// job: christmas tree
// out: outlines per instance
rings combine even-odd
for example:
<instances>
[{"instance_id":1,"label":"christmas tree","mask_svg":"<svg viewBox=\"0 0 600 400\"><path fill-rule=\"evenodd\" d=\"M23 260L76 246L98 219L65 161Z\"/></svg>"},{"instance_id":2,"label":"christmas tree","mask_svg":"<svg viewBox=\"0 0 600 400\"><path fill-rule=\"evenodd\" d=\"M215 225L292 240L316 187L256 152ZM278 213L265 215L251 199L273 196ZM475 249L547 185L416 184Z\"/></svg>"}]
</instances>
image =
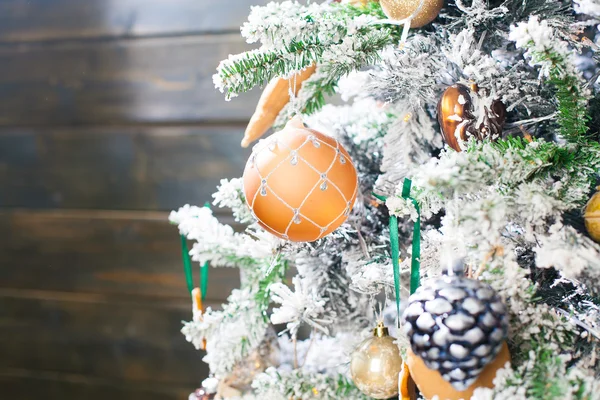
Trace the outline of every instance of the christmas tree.
<instances>
[{"instance_id":1,"label":"christmas tree","mask_svg":"<svg viewBox=\"0 0 600 400\"><path fill-rule=\"evenodd\" d=\"M170 215L184 237L195 242L188 255L206 268L239 268L243 282L219 311L197 307L204 287L195 291L196 307L192 321L185 323L182 332L197 349L206 348L211 377L192 398L299 399L435 398L440 399L600 399L600 244L600 195L594 196L600 164L600 104L598 31L600 4L599 0L384 0L301 3L289 0L254 8L240 31L249 43L260 43L260 48L222 60L213 81L228 100L257 86L266 87L242 143L246 147L272 127L275 134L258 140L241 179L222 180L212 206L230 208L237 222L248 225L242 234L218 222L209 207L185 206Z\"/></svg>"}]
</instances>

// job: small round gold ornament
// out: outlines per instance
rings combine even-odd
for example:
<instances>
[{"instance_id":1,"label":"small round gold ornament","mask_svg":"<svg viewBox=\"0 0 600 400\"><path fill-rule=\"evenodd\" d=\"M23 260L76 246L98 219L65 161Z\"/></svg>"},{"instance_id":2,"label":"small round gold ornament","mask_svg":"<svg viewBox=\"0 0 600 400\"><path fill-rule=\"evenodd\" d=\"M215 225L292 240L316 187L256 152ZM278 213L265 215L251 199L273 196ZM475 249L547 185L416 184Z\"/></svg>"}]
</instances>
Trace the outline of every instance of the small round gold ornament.
<instances>
[{"instance_id":1,"label":"small round gold ornament","mask_svg":"<svg viewBox=\"0 0 600 400\"><path fill-rule=\"evenodd\" d=\"M417 10L421 3L423 1L423 5L411 21L411 28L418 28L428 24L434 20L437 17L444 5L444 0L380 0L381 6L384 12L390 19L397 20L401 20L409 17Z\"/></svg>"},{"instance_id":2,"label":"small round gold ornament","mask_svg":"<svg viewBox=\"0 0 600 400\"><path fill-rule=\"evenodd\" d=\"M358 389L366 395L378 399L386 399L398 395L398 384L399 374L402 368L403 362L399 352L398 346L394 343L395 338L389 336L388 329L380 322L374 330L374 335L360 343L351 356L351 363L350 367L352 379Z\"/></svg>"},{"instance_id":3,"label":"small round gold ornament","mask_svg":"<svg viewBox=\"0 0 600 400\"><path fill-rule=\"evenodd\" d=\"M589 234L595 242L600 242L600 186L596 189L598 190L592 197L589 201L586 206L584 215L586 228Z\"/></svg>"}]
</instances>

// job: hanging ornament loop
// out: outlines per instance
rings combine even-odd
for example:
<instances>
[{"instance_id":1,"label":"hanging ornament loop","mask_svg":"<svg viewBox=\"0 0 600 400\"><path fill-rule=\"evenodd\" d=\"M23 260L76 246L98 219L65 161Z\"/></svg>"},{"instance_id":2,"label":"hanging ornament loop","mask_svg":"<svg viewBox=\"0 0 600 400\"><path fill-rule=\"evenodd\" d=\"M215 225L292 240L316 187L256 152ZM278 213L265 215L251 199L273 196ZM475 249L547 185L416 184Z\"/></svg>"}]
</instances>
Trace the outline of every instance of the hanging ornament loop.
<instances>
[{"instance_id":1,"label":"hanging ornament loop","mask_svg":"<svg viewBox=\"0 0 600 400\"><path fill-rule=\"evenodd\" d=\"M412 182L409 178L405 178L403 186L402 195L403 199L410 199L415 207L417 214L417 218L414 224L413 231L412 251L411 258L410 289L410 293L413 294L420 284L420 227L421 223L420 214L420 209L418 203L414 198L410 197ZM396 215L390 215L389 221L390 237L391 253L393 269L397 313L400 317L400 277L399 254L399 243L398 220ZM374 197L383 202L387 201L387 197L371 193ZM398 326L400 326L400 319L398 316Z\"/></svg>"},{"instance_id":2,"label":"hanging ornament loop","mask_svg":"<svg viewBox=\"0 0 600 400\"><path fill-rule=\"evenodd\" d=\"M421 247L420 243L421 235L421 225L420 208L418 203L414 198L410 197L412 182L410 179L406 178L403 185L402 197L405 199L410 199L416 209L417 217L413 226L412 256L411 261L410 295L412 295L420 285L420 257Z\"/></svg>"}]
</instances>

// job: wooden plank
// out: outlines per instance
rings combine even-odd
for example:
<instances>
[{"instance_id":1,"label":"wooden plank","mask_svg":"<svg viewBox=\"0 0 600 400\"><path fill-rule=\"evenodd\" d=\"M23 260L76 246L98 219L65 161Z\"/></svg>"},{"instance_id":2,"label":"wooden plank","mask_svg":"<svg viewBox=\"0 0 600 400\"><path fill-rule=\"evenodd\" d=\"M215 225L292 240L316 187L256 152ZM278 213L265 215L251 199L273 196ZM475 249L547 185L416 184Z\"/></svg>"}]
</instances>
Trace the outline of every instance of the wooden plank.
<instances>
[{"instance_id":1,"label":"wooden plank","mask_svg":"<svg viewBox=\"0 0 600 400\"><path fill-rule=\"evenodd\" d=\"M122 294L188 298L181 262L179 236L176 228L167 222L167 212L137 212L75 211L0 210L0 288L8 288L93 293L111 295ZM209 299L224 300L232 289L239 286L239 270L232 268L211 268L208 294Z\"/></svg>"},{"instance_id":2,"label":"wooden plank","mask_svg":"<svg viewBox=\"0 0 600 400\"><path fill-rule=\"evenodd\" d=\"M90 43L26 44L0 46L0 125L62 125L136 123L195 123L203 121L246 121L252 112L259 95L257 90L226 103L223 95L214 88L212 78L220 61L229 55L249 49L237 34L143 39Z\"/></svg>"},{"instance_id":3,"label":"wooden plank","mask_svg":"<svg viewBox=\"0 0 600 400\"><path fill-rule=\"evenodd\" d=\"M67 294L44 292L0 290L0 355L0 369L17 369L37 371L49 371L90 376L112 382L149 383L160 385L194 385L201 376L206 376L208 372L206 365L200 361L203 353L195 350L180 333L181 321L191 319L191 308L188 301L133 297L107 298L98 300L86 294Z\"/></svg>"},{"instance_id":4,"label":"wooden plank","mask_svg":"<svg viewBox=\"0 0 600 400\"><path fill-rule=\"evenodd\" d=\"M12 41L16 42L53 40L79 38L112 37L201 33L220 31L239 31L239 27L247 18L251 5L267 4L268 0L227 0L226 4L208 0L55 0L2 0L0 4L0 41Z\"/></svg>"},{"instance_id":5,"label":"wooden plank","mask_svg":"<svg viewBox=\"0 0 600 400\"><path fill-rule=\"evenodd\" d=\"M97 400L176 400L187 399L188 395L192 390L185 387L175 387L164 385L158 385L150 383L142 385L138 384L117 383L71 374L22 370L8 370L0 369L0 391L5 398L18 400L23 399L32 399L59 400L74 399Z\"/></svg>"},{"instance_id":6,"label":"wooden plank","mask_svg":"<svg viewBox=\"0 0 600 400\"><path fill-rule=\"evenodd\" d=\"M15 128L0 129L0 207L44 208L170 210L186 204L203 204L211 199L221 178L240 177L251 151L238 146L243 134L243 126L220 125L200 127L154 127L52 128L47 129Z\"/></svg>"}]
</instances>

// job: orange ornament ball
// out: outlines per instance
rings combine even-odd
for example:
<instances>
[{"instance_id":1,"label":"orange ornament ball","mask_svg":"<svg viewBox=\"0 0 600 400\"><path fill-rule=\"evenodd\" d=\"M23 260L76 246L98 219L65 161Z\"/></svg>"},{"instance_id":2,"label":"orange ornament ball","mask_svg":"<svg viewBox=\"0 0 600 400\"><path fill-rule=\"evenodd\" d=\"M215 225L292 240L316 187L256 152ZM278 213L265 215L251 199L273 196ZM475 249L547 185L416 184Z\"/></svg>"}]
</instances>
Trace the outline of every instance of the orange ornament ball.
<instances>
[{"instance_id":1,"label":"orange ornament ball","mask_svg":"<svg viewBox=\"0 0 600 400\"><path fill-rule=\"evenodd\" d=\"M289 121L285 128L257 144L247 164L243 175L244 193L248 204L259 224L267 231L283 239L298 242L311 242L326 236L340 226L347 218L354 204L358 190L357 172L346 150L333 138L311 129L306 128L298 116Z\"/></svg>"}]
</instances>

